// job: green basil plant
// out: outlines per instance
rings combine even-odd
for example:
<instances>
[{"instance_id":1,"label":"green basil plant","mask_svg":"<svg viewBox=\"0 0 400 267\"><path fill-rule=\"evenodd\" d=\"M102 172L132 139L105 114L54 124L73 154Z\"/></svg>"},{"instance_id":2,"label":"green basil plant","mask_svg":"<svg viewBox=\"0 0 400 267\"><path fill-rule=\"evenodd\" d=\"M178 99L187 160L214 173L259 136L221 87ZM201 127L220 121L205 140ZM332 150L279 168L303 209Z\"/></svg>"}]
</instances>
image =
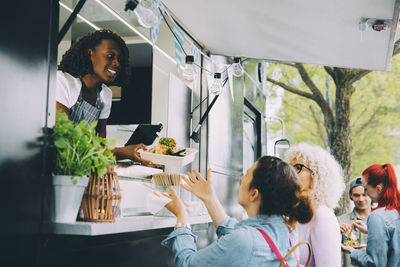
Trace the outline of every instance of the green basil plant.
<instances>
[{"instance_id":1,"label":"green basil plant","mask_svg":"<svg viewBox=\"0 0 400 267\"><path fill-rule=\"evenodd\" d=\"M89 176L95 173L99 176L103 176L107 171L107 166L112 165L115 161L115 157L111 150L115 145L115 140L109 140L98 136L95 131L97 125L97 121L93 122L90 124L86 121L82 121L79 123L75 123L69 119L66 113L62 112L57 112L56 121L54 128L55 165L54 170L54 174L59 175L84 176Z\"/></svg>"}]
</instances>

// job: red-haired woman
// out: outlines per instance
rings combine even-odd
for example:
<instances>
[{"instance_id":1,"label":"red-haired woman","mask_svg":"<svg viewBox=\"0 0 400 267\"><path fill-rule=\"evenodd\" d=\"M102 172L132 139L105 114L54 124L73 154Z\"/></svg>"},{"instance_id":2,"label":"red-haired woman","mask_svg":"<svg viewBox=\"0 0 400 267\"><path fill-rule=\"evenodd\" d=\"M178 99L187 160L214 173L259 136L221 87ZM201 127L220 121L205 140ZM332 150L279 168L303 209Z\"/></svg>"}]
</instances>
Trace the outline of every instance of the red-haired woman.
<instances>
[{"instance_id":1,"label":"red-haired woman","mask_svg":"<svg viewBox=\"0 0 400 267\"><path fill-rule=\"evenodd\" d=\"M343 247L345 251L351 253L351 263L356 266L377 266L381 267L388 266L400 266L400 192L398 188L396 175L392 164L388 163L383 165L375 164L367 168L362 174L364 179L363 183L367 193L373 202L378 203L378 205L369 216L367 220L368 237L366 253L349 247Z\"/></svg>"}]
</instances>

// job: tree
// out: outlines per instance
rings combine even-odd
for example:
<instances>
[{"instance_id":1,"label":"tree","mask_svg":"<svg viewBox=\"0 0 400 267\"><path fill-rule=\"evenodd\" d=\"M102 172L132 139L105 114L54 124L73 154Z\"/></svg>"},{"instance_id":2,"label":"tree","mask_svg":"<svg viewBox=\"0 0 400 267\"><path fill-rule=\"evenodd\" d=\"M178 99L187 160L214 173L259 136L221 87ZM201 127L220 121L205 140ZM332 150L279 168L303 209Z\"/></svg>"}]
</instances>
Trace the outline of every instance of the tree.
<instances>
[{"instance_id":1,"label":"tree","mask_svg":"<svg viewBox=\"0 0 400 267\"><path fill-rule=\"evenodd\" d=\"M285 69L291 68L295 69L301 79L301 83L296 82L296 77L287 76L284 82L272 78L268 75L267 80L273 84L279 86L289 92L313 101L319 109L323 119L322 123L319 123L319 115L315 106L310 106L312 117L316 124L320 125L317 129L317 134L323 142L326 135L326 146L341 165L344 172L346 185L351 176L352 148L351 105L351 101L360 80L371 72L370 70L349 69L325 66L321 67L305 65L297 63L281 63L286 67ZM344 213L349 208L349 199L346 192L341 200L340 207L335 211L339 214ZM366 121L364 126L358 130L363 131L373 122L375 117L385 111L383 107L371 114L370 119ZM395 43L393 55L394 56L400 53L400 39ZM327 89L335 88L331 91ZM317 73L317 77L313 77ZM324 73L320 70L323 69Z\"/></svg>"}]
</instances>

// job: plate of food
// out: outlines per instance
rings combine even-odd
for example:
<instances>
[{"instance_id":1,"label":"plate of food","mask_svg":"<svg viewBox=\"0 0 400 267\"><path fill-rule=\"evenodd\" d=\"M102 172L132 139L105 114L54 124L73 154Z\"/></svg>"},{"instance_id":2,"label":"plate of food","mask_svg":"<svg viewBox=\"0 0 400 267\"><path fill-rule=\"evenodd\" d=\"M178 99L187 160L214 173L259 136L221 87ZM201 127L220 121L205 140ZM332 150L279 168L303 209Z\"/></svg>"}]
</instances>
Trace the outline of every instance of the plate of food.
<instances>
[{"instance_id":1,"label":"plate of food","mask_svg":"<svg viewBox=\"0 0 400 267\"><path fill-rule=\"evenodd\" d=\"M361 249L366 247L366 244L360 244L357 240L356 238L350 239L349 237L348 239L344 244L345 246L349 246L354 248L357 249Z\"/></svg>"},{"instance_id":2,"label":"plate of food","mask_svg":"<svg viewBox=\"0 0 400 267\"><path fill-rule=\"evenodd\" d=\"M158 164L170 166L184 166L192 162L195 158L197 150L192 148L186 148L177 146L176 142L173 138L169 137L163 137L159 139L159 140L157 145L149 147L147 151L142 150L138 151L143 159L152 161L153 163Z\"/></svg>"},{"instance_id":3,"label":"plate of food","mask_svg":"<svg viewBox=\"0 0 400 267\"><path fill-rule=\"evenodd\" d=\"M345 246L349 246L354 248L357 249L361 249L366 247L366 244L360 244L357 237L355 233L355 229L354 226L352 226L350 231L349 232L345 234L347 240L344 243Z\"/></svg>"}]
</instances>

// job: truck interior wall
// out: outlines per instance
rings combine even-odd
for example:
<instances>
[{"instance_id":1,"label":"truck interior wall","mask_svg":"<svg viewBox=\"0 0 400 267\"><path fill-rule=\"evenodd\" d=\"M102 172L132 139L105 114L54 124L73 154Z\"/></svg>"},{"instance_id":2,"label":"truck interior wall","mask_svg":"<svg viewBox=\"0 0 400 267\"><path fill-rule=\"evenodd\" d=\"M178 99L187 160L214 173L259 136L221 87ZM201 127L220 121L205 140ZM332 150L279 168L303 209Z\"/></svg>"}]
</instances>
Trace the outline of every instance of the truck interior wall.
<instances>
[{"instance_id":1,"label":"truck interior wall","mask_svg":"<svg viewBox=\"0 0 400 267\"><path fill-rule=\"evenodd\" d=\"M152 78L152 67L142 67L138 68L132 67L132 74L128 83L126 86L122 87L122 97L120 101L113 101L112 104L110 116L107 121L107 125L141 124L151 124L151 96L152 88L151 84Z\"/></svg>"}]
</instances>

